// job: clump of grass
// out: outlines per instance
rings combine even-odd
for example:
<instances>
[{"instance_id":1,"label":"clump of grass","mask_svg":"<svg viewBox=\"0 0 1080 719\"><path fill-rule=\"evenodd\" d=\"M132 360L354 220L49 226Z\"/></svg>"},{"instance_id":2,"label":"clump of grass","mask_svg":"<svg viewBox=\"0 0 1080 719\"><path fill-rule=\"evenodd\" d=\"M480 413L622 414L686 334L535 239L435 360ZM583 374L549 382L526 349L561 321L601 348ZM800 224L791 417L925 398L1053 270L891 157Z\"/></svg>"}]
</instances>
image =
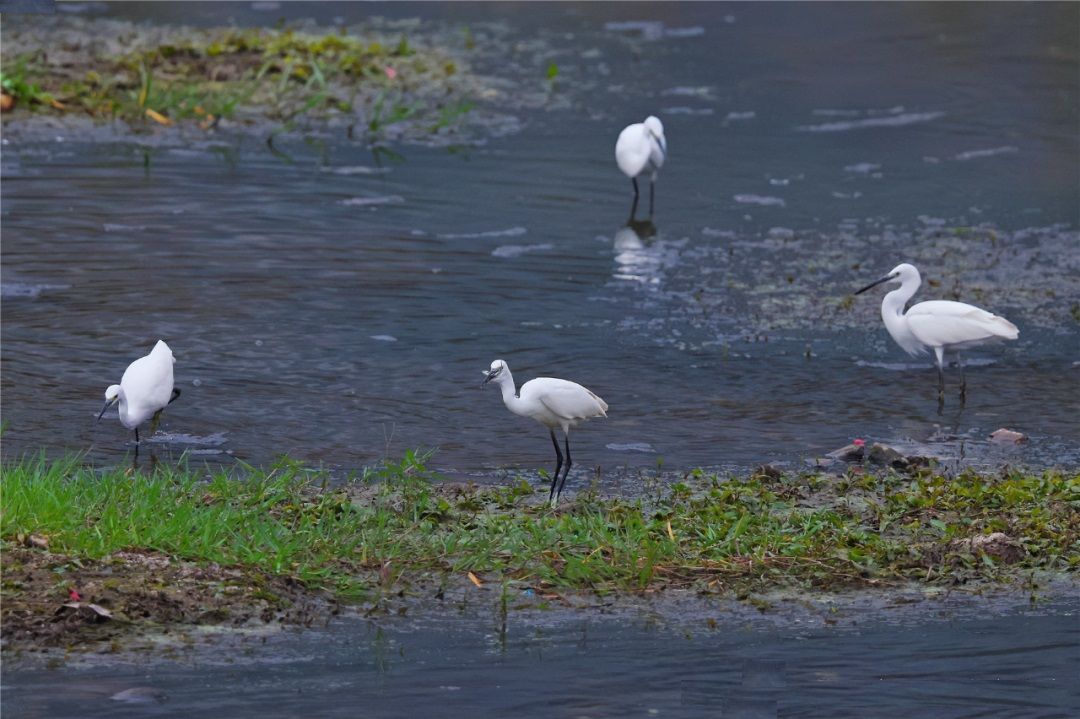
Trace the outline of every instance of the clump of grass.
<instances>
[{"instance_id":1,"label":"clump of grass","mask_svg":"<svg viewBox=\"0 0 1080 719\"><path fill-rule=\"evenodd\" d=\"M522 480L500 488L444 483L425 466L426 456L410 452L402 459L335 486L324 476L285 459L266 471L250 468L230 474L163 468L144 474L112 470L97 473L74 460L14 462L5 467L0 535L9 542L34 534L46 537L51 550L96 559L124 549L150 549L178 558L250 567L358 598L367 590L393 590L428 583L444 587L448 577L476 577L544 590L574 589L605 593L677 587L741 595L767 587L839 587L900 579L953 584L974 580L1009 580L1025 570L1075 571L1080 565L1080 475L1052 471L1036 474L1006 471L998 476L967 472L949 478L925 469L914 474L717 477L697 470L652 498L629 500L582 493L573 505L552 512L543 501L546 490Z\"/></svg>"},{"instance_id":2,"label":"clump of grass","mask_svg":"<svg viewBox=\"0 0 1080 719\"><path fill-rule=\"evenodd\" d=\"M240 121L269 118L289 130L304 116L325 120L340 117L372 126L372 132L417 116L429 120L418 125L417 132L433 132L461 119L465 113L447 112L446 107L463 108L469 98L454 80L460 71L458 63L442 49L414 44L405 36L374 41L338 32L310 33L286 29L215 29L200 31L178 28L163 41L130 40L127 51L109 54L88 40L85 49L65 54L62 65L41 50L25 50L24 43L4 41L24 51L4 58L6 92L24 100L21 106L33 112L81 112L99 119L122 119L132 123L161 123L195 121L207 130L225 118ZM88 21L85 34L93 39L94 25Z\"/></svg>"}]
</instances>

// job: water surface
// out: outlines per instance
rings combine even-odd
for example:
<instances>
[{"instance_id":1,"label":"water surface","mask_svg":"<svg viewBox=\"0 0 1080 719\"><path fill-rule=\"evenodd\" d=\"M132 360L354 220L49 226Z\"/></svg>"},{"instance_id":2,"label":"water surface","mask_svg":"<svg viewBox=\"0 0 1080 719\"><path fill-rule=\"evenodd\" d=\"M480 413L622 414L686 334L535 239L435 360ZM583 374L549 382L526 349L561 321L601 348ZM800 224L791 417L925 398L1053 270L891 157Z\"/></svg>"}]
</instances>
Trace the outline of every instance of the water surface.
<instances>
[{"instance_id":1,"label":"water surface","mask_svg":"<svg viewBox=\"0 0 1080 719\"><path fill-rule=\"evenodd\" d=\"M170 407L155 453L269 462L280 453L347 471L411 447L438 447L436 464L453 473L487 476L501 468L533 469L552 460L543 429L507 414L495 392L477 389L481 371L495 358L507 359L519 382L541 374L576 379L608 400L611 416L576 433L579 471L648 467L741 467L767 460L794 466L858 437L891 442L952 460L1075 465L1080 455L1080 369L1075 312L1080 294L1080 235L1077 230L1077 5L1031 6L858 6L841 13L811 6L584 6L384 7L391 16L426 15L442 28L498 22L474 59L478 69L542 88L547 62L561 68L556 85L535 107L517 109L523 130L469 147L397 147L404 161L383 161L337 132L281 140L273 155L258 136L198 135L182 144L150 138L89 143L59 131L3 146L3 375L4 455L84 450L92 460L115 462L133 447L116 420L94 424L104 389L160 336L173 347L182 399ZM848 294L903 260L919 265L927 281L918 298L963 298L1006 316L1022 329L1019 341L972 354L967 406L958 405L954 372L944 413L939 416L931 360L910 360L890 341L878 317L879 291L847 301ZM654 227L625 227L630 187L611 161L618 128L652 111L665 120L671 158L660 179ZM272 16L354 22L368 12L354 7L199 5L187 21L260 23ZM1026 447L999 450L986 443L988 433L1004 425L1031 435ZM161 18L178 9L110 6L106 15Z\"/></svg>"}]
</instances>

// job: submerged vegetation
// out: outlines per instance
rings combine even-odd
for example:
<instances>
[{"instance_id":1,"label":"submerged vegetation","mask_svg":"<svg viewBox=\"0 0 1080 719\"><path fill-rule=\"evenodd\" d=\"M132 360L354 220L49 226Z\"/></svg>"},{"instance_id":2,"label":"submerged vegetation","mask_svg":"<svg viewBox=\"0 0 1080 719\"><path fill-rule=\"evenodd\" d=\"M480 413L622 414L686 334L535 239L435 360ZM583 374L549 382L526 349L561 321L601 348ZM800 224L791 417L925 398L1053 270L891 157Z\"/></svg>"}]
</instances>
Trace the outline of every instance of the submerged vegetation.
<instances>
[{"instance_id":1,"label":"submerged vegetation","mask_svg":"<svg viewBox=\"0 0 1080 719\"><path fill-rule=\"evenodd\" d=\"M416 41L403 32L355 35L342 28L329 32L292 29L244 29L142 28L124 23L73 19L74 29L61 25L56 30L61 37L42 43L43 27L5 28L2 84L7 101L24 113L91 117L97 120L122 120L135 127L189 123L210 131L224 120L243 122L272 121L277 131L293 129L302 119L337 122L377 140L393 125L408 122L412 134L433 134L458 126L474 108L479 90L478 81L448 48Z\"/></svg>"},{"instance_id":2,"label":"submerged vegetation","mask_svg":"<svg viewBox=\"0 0 1080 719\"><path fill-rule=\"evenodd\" d=\"M635 500L601 496L590 489L556 511L545 506L546 489L520 479L507 487L446 483L425 467L424 457L409 453L403 460L338 484L287 459L266 471L248 468L233 473L159 467L149 474L116 469L98 472L74 459L18 461L4 467L1 533L4 543L4 625L33 618L27 594L43 592L40 585L21 583L23 565L35 554L51 568L50 612L80 584L80 573L110 562L117 581L133 556L155 558L160 565L211 566L204 592L220 594L222 568L243 572L231 580L263 600L276 595L266 588L277 582L345 600L374 601L390 596L439 596L454 585L498 583L504 592L545 602L567 591L639 593L675 588L743 597L773 587L832 589L912 580L950 585L979 580L1010 581L1036 569L1070 573L1080 567L1080 474L1055 471L1033 474L1007 470L991 475L967 471L950 478L925 468L906 474L762 474L725 478L698 471ZM145 575L131 592L147 591Z\"/></svg>"}]
</instances>

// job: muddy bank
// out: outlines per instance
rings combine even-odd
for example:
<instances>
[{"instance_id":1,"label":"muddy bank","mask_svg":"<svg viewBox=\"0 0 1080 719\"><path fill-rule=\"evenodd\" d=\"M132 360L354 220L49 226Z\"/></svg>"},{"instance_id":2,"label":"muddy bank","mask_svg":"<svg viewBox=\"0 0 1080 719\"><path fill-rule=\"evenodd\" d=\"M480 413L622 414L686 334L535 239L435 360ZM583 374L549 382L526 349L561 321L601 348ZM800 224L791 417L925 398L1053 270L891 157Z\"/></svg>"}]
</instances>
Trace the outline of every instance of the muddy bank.
<instances>
[{"instance_id":1,"label":"muddy bank","mask_svg":"<svg viewBox=\"0 0 1080 719\"><path fill-rule=\"evenodd\" d=\"M50 650L108 652L184 646L212 628L247 633L261 633L285 626L309 626L326 621L340 610L332 594L312 589L287 576L275 576L250 569L187 561L149 550L120 551L98 560L50 552L44 547L24 547L8 542L3 545L3 649L7 652Z\"/></svg>"},{"instance_id":2,"label":"muddy bank","mask_svg":"<svg viewBox=\"0 0 1080 719\"><path fill-rule=\"evenodd\" d=\"M775 597L822 596L869 588L887 595L901 587L920 586L931 592L1006 587L1035 592L1038 576L1071 579L1080 563L1080 474L1056 471L943 474L919 463L877 472L869 465L839 463L834 470L789 474L765 465L748 476L719 476L696 470L647 485L639 497L604 496L585 487L555 509L547 507L547 486L520 478L498 487L447 482L424 465L429 456L412 453L342 484L287 459L267 470L248 468L238 474L161 467L149 474L87 468L76 460L21 462L5 467L5 508L0 520L2 538L4 647L99 646L117 639L208 626L246 629L321 623L338 610L335 598L372 617L471 603L479 597L502 613L557 608L607 610L657 597L736 600L767 610Z\"/></svg>"}]
</instances>

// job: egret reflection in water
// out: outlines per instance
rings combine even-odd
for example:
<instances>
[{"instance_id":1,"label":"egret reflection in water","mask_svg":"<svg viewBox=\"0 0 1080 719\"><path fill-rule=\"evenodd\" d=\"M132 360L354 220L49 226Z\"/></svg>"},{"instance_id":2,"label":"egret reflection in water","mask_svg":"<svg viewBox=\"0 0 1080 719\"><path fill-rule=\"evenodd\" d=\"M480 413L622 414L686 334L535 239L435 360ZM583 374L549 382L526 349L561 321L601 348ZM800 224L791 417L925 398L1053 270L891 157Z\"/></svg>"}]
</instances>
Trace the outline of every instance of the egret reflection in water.
<instances>
[{"instance_id":1,"label":"egret reflection in water","mask_svg":"<svg viewBox=\"0 0 1080 719\"><path fill-rule=\"evenodd\" d=\"M613 276L615 279L652 284L660 283L659 272L663 266L663 254L659 248L653 248L653 241L657 234L657 228L651 220L632 220L615 232L613 243L616 266Z\"/></svg>"}]
</instances>

